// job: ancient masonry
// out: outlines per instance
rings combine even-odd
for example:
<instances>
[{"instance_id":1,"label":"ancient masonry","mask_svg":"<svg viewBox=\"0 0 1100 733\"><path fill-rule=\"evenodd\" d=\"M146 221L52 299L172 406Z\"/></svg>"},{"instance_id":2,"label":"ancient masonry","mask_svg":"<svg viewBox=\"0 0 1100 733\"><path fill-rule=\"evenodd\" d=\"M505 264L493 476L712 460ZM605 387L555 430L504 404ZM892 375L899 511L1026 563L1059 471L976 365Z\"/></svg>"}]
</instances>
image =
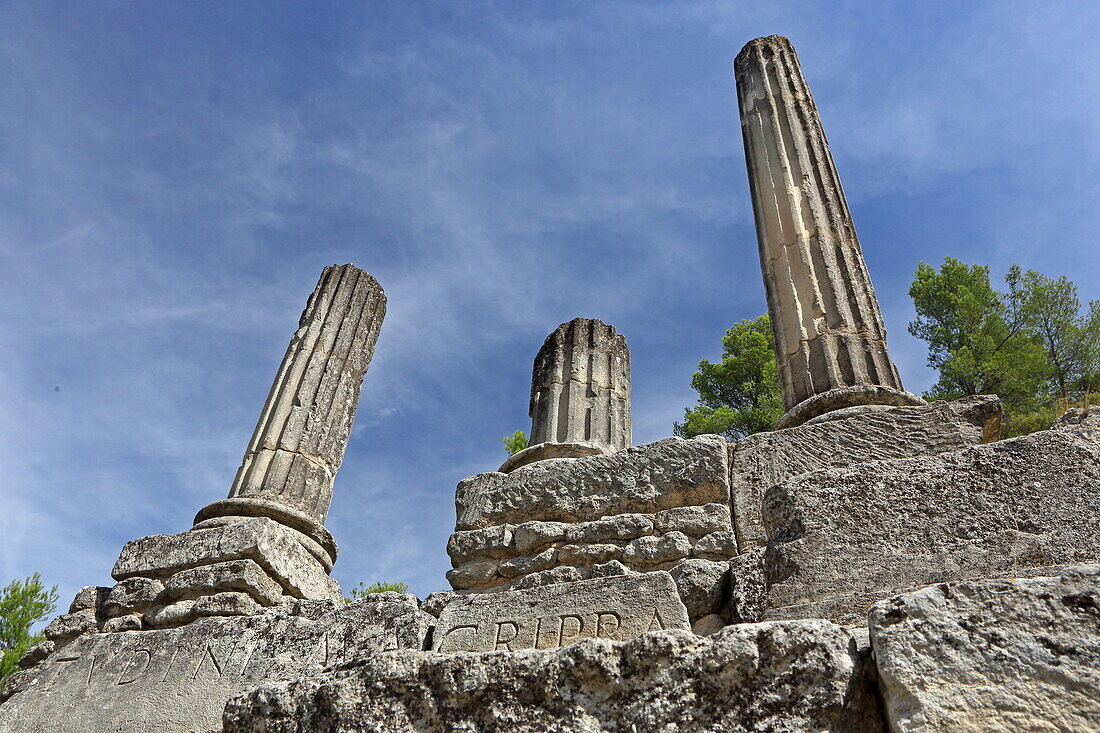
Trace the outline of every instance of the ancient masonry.
<instances>
[{"instance_id":1,"label":"ancient masonry","mask_svg":"<svg viewBox=\"0 0 1100 733\"><path fill-rule=\"evenodd\" d=\"M204 507L187 533L142 538L126 545L114 570L114 588L84 588L1 691L0 731L126 731L211 732L532 730L547 731L937 731L1100 730L1100 417L1072 410L1049 430L999 441L1000 403L994 395L927 404L904 390L887 348L882 319L817 110L790 42L775 36L750 41L734 62L748 169L786 412L776 429L731 443L712 435L631 446L629 353L623 335L596 318L559 325L536 354L531 391L532 444L494 470L458 482L448 589L425 598L384 592L346 605L329 573L337 550L323 522L384 311L384 295L372 277L348 265L326 269L291 343L228 498Z\"/></svg>"},{"instance_id":2,"label":"ancient masonry","mask_svg":"<svg viewBox=\"0 0 1100 733\"><path fill-rule=\"evenodd\" d=\"M624 337L598 319L578 318L561 325L548 337L536 357L533 370L529 415L532 419L530 446L507 459L500 471L507 472L526 464L551 458L572 458L613 452L631 446L629 351Z\"/></svg>"},{"instance_id":3,"label":"ancient masonry","mask_svg":"<svg viewBox=\"0 0 1100 733\"><path fill-rule=\"evenodd\" d=\"M736 58L735 70L750 187L757 228L761 264L774 334L780 380L787 412L777 427L791 427L830 410L857 405L921 405L921 399L902 390L900 377L887 351L885 328L844 194L810 89L802 75L796 53L787 39L774 36L753 40Z\"/></svg>"}]
</instances>

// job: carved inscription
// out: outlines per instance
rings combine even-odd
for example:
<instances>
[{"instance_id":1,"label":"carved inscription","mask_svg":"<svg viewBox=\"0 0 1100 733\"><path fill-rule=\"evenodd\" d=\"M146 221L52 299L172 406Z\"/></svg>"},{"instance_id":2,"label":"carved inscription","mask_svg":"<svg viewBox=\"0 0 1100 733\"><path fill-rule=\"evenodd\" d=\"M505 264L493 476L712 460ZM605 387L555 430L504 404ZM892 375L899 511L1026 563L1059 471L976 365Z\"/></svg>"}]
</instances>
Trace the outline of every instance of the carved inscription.
<instances>
[{"instance_id":1,"label":"carved inscription","mask_svg":"<svg viewBox=\"0 0 1100 733\"><path fill-rule=\"evenodd\" d=\"M0 733L88 733L92 731L153 731L171 733L220 730L220 716L227 700L266 681L294 678L364 654L397 647L422 649L428 626L412 599L394 601L340 605L316 617L294 614L291 608L278 607L247 617L209 617L178 628L94 634L78 638L34 668L32 681L0 706ZM400 638L395 635L395 628L402 629Z\"/></svg>"},{"instance_id":2,"label":"carved inscription","mask_svg":"<svg viewBox=\"0 0 1100 733\"><path fill-rule=\"evenodd\" d=\"M671 576L664 571L634 576L623 576L544 586L527 590L465 596L452 600L441 613L433 639L433 650L445 652L466 651L514 651L526 649L547 649L565 646L585 638L600 638L618 641L628 640L648 631L674 628L689 629L686 611L678 596Z\"/></svg>"}]
</instances>

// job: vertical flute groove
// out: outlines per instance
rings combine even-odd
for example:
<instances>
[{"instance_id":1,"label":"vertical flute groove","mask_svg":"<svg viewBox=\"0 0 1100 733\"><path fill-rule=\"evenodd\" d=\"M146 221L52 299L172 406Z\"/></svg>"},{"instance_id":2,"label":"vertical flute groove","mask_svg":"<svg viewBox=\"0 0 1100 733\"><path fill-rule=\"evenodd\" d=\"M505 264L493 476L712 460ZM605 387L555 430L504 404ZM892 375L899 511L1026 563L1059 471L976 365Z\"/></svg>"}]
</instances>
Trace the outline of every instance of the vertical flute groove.
<instances>
[{"instance_id":1,"label":"vertical flute groove","mask_svg":"<svg viewBox=\"0 0 1100 733\"><path fill-rule=\"evenodd\" d=\"M629 353L625 338L599 319L578 319L561 325L547 338L534 361L529 415L532 419L530 445L549 443L591 443L609 452L629 447L631 438L629 395Z\"/></svg>"},{"instance_id":2,"label":"vertical flute groove","mask_svg":"<svg viewBox=\"0 0 1100 733\"><path fill-rule=\"evenodd\" d=\"M318 525L323 524L332 498L332 483L341 464L357 408L362 381L371 359L385 312L385 294L371 275L350 265L326 267L307 303L277 374L229 494L229 499L253 499L273 503L305 516Z\"/></svg>"},{"instance_id":3,"label":"vertical flute groove","mask_svg":"<svg viewBox=\"0 0 1100 733\"><path fill-rule=\"evenodd\" d=\"M787 411L818 395L847 387L878 386L901 393L903 387L887 350L885 328L844 194L810 88L802 75L797 55L788 40L774 35L748 43L735 60L738 99L762 270L775 339L780 383Z\"/></svg>"}]
</instances>

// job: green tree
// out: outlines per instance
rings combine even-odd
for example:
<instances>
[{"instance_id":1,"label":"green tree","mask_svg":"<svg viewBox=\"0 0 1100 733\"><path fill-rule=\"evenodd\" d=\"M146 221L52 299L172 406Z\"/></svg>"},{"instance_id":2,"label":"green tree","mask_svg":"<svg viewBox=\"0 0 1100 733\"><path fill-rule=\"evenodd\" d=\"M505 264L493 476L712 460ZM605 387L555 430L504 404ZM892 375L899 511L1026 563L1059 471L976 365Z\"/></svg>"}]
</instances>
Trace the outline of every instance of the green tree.
<instances>
[{"instance_id":1,"label":"green tree","mask_svg":"<svg viewBox=\"0 0 1100 733\"><path fill-rule=\"evenodd\" d=\"M1084 354L1081 350L1082 325L1079 313L1081 308L1076 286L1064 276L1054 280L1032 270L1023 273L1019 267L1014 265L1010 269L1006 279L1010 286L1010 290L1015 289L1021 293L1022 318L1029 329L1039 336L1045 349L1059 396L1068 402L1071 382L1081 374L1083 364L1079 363Z\"/></svg>"},{"instance_id":2,"label":"green tree","mask_svg":"<svg viewBox=\"0 0 1100 733\"><path fill-rule=\"evenodd\" d=\"M1074 363L1078 366L1071 385L1071 392L1082 402L1086 404L1100 391L1100 301L1090 301L1088 311L1081 319L1074 337L1073 355Z\"/></svg>"},{"instance_id":3,"label":"green tree","mask_svg":"<svg viewBox=\"0 0 1100 733\"><path fill-rule=\"evenodd\" d=\"M17 662L29 649L43 640L42 634L31 634L30 630L33 624L47 617L55 608L57 597L57 586L48 589L44 586L38 572L23 580L14 580L0 591L0 649L2 653L0 660L0 685L11 674L17 670Z\"/></svg>"},{"instance_id":4,"label":"green tree","mask_svg":"<svg viewBox=\"0 0 1100 733\"><path fill-rule=\"evenodd\" d=\"M408 590L408 585L403 582L385 582L379 581L366 586L361 582L355 587L350 590L345 599L349 603L371 594L389 592L406 593Z\"/></svg>"},{"instance_id":5,"label":"green tree","mask_svg":"<svg viewBox=\"0 0 1100 733\"><path fill-rule=\"evenodd\" d=\"M1054 279L1014 266L1006 273L1006 291L998 292L991 283L989 267L966 264L948 256L938 270L920 262L910 292L917 314L908 331L929 344L928 364L939 371L939 380L924 396L930 399L952 399L975 394L999 394L1005 407L1004 437L1010 437L1048 427L1070 401L1086 391L1099 371L1097 337L1100 333L1100 306L1093 308L1088 316L1081 316L1076 287L1065 277Z\"/></svg>"},{"instance_id":6,"label":"green tree","mask_svg":"<svg viewBox=\"0 0 1100 733\"><path fill-rule=\"evenodd\" d=\"M512 455L528 447L528 438L522 430L517 430L512 435L503 438L504 448Z\"/></svg>"},{"instance_id":7,"label":"green tree","mask_svg":"<svg viewBox=\"0 0 1100 733\"><path fill-rule=\"evenodd\" d=\"M778 381L773 335L768 315L742 320L726 331L722 340L723 354L720 362L700 361L698 371L692 375L691 385L699 394L698 405L685 409L684 422L674 424L674 434L686 437L712 433L734 440L754 433L772 429L782 414L782 399Z\"/></svg>"}]
</instances>

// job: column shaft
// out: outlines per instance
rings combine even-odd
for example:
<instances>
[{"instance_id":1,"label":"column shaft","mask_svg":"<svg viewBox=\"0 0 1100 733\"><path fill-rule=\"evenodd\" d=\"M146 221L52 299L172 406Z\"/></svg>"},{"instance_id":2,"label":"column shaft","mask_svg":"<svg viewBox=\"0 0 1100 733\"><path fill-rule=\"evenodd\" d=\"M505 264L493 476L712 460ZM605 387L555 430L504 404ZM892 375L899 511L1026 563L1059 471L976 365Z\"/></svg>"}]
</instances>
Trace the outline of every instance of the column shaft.
<instances>
[{"instance_id":1,"label":"column shaft","mask_svg":"<svg viewBox=\"0 0 1100 733\"><path fill-rule=\"evenodd\" d=\"M751 193L755 215L762 271L775 338L779 377L788 414L779 425L795 424L830 410L857 404L912 404L921 400L903 391L899 374L887 351L885 328L851 217L811 92L801 72L797 56L787 38L774 36L752 40L735 59L735 71Z\"/></svg>"},{"instance_id":2,"label":"column shaft","mask_svg":"<svg viewBox=\"0 0 1100 733\"><path fill-rule=\"evenodd\" d=\"M195 523L223 516L267 516L295 528L327 547L332 540L323 526L330 505L334 478L343 458L358 403L362 381L371 359L385 313L386 301L382 288L371 275L350 265L326 267L308 301L273 384L227 499L200 510Z\"/></svg>"}]
</instances>

